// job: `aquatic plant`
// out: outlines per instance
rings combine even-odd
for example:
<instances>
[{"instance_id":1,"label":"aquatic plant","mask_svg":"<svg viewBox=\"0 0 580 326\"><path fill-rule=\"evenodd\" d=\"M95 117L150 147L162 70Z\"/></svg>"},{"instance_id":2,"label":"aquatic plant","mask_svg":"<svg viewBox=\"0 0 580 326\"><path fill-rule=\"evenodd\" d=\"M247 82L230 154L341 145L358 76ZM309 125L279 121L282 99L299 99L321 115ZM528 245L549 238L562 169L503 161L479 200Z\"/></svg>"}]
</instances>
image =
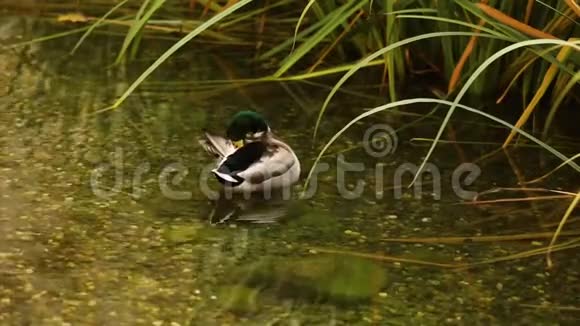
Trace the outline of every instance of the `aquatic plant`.
<instances>
[{"instance_id":1,"label":"aquatic plant","mask_svg":"<svg viewBox=\"0 0 580 326\"><path fill-rule=\"evenodd\" d=\"M73 20L92 24L75 48L79 47L90 32L95 32L99 27L117 24L128 27L123 44L118 53L117 64L125 58L135 58L142 38L158 33L180 33L185 35L179 43L181 47L197 35L204 41L251 45L256 48L254 61L274 68L271 74L257 80L245 81L301 80L339 73L343 67L350 69L358 60L372 57L378 61L368 60L359 65L359 69L383 66L382 84L388 89L388 99L395 102L409 75L429 73L447 82L447 93L452 94L488 58L510 44L535 39L568 39L579 29L575 17L579 10L573 1L535 1L497 2L460 0L448 1L396 1L392 0L374 1L337 0L298 2L283 0L276 0L260 3L249 1L212 1L190 0L189 6L161 0L111 2L112 7L100 19L87 14L72 16L65 11L71 7L70 2L62 1L60 6L51 6L49 10L61 14L60 21ZM475 95L509 93L521 97L524 105L531 100L517 125L523 126L552 83L550 116L544 130L544 139L559 104L569 97L575 83L576 52L565 48L557 56L553 53L557 48L542 48L539 44L507 53L482 73L481 77L474 81L468 92ZM104 12L103 2L89 2L75 5L80 12L93 13ZM151 68L155 70L168 56L163 55ZM212 12L220 18L207 21ZM505 98L505 94L498 97L498 103ZM512 141L513 132L506 142ZM108 18L113 15L122 15L115 18Z\"/></svg>"}]
</instances>

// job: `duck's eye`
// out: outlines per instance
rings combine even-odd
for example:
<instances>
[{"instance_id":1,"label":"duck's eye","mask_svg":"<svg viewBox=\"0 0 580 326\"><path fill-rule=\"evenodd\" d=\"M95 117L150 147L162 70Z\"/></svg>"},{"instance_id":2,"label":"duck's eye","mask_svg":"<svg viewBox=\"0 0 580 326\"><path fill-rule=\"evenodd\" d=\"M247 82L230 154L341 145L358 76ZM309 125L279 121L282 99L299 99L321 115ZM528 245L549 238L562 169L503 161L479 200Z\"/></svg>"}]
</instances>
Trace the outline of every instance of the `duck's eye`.
<instances>
[{"instance_id":1,"label":"duck's eye","mask_svg":"<svg viewBox=\"0 0 580 326\"><path fill-rule=\"evenodd\" d=\"M233 144L236 148L237 149L243 146L244 145L244 141L243 140L239 140L237 141L232 141Z\"/></svg>"}]
</instances>

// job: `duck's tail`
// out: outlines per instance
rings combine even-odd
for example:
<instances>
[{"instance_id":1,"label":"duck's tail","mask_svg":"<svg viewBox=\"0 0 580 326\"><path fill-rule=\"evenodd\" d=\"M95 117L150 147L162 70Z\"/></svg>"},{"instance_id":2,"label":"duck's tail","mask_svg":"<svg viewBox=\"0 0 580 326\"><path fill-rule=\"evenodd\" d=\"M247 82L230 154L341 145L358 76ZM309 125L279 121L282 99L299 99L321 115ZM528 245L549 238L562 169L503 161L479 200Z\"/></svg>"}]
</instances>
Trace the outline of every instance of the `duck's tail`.
<instances>
[{"instance_id":1,"label":"duck's tail","mask_svg":"<svg viewBox=\"0 0 580 326\"><path fill-rule=\"evenodd\" d=\"M220 136L212 135L207 132L204 132L205 138L198 141L206 151L211 154L218 158L222 158L227 156L236 150L231 142L225 138Z\"/></svg>"}]
</instances>

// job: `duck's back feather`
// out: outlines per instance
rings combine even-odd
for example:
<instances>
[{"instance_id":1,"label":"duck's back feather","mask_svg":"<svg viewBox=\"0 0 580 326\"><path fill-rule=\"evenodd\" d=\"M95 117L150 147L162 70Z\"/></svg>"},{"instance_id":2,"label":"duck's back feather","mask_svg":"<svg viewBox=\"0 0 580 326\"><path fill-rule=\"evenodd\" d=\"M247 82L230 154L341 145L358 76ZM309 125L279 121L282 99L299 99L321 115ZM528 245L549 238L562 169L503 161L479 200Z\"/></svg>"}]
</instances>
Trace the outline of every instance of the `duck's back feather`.
<instances>
[{"instance_id":1,"label":"duck's back feather","mask_svg":"<svg viewBox=\"0 0 580 326\"><path fill-rule=\"evenodd\" d=\"M247 181L243 185L253 190L260 190L266 187L277 188L293 184L298 180L300 173L300 164L296 156L286 144L274 139L270 139L270 143L266 152L261 159L250 166L245 170L240 172L238 175Z\"/></svg>"}]
</instances>

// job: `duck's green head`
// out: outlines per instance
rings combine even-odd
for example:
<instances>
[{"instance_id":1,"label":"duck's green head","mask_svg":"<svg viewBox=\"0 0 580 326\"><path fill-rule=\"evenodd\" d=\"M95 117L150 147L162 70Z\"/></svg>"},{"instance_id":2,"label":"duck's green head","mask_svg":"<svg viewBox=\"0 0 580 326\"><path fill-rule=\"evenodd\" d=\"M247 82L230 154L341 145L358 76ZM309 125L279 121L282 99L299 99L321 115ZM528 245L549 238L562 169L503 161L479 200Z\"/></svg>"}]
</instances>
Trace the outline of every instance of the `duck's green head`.
<instances>
[{"instance_id":1,"label":"duck's green head","mask_svg":"<svg viewBox=\"0 0 580 326\"><path fill-rule=\"evenodd\" d=\"M237 147L241 147L244 143L254 141L260 138L267 133L270 129L264 118L259 113L252 111L242 111L234 115L227 129L226 134L227 138L231 140Z\"/></svg>"}]
</instances>

